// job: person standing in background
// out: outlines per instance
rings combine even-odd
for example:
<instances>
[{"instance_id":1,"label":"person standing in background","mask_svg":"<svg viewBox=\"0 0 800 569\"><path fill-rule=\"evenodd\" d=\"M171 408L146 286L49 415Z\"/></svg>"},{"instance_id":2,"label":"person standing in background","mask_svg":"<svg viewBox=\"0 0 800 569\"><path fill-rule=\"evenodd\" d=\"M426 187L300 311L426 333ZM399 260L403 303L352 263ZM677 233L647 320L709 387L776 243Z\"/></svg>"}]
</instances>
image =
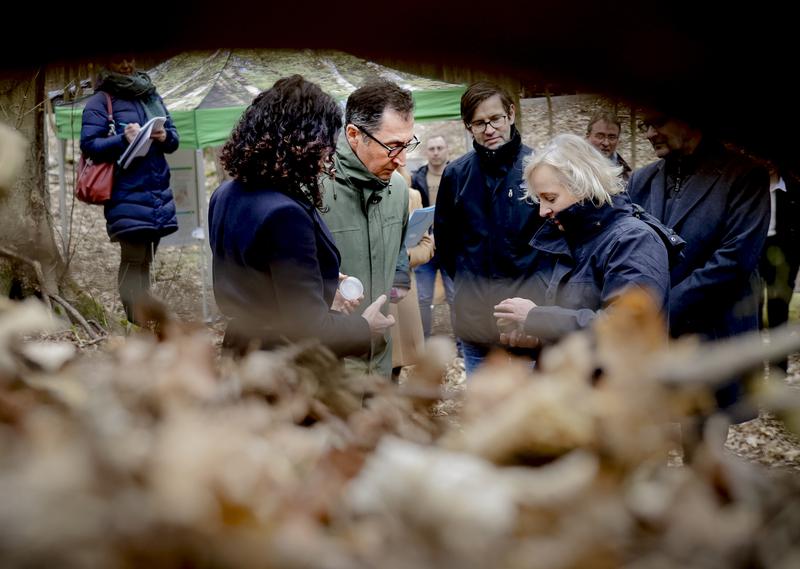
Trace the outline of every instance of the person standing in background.
<instances>
[{"instance_id":1,"label":"person standing in background","mask_svg":"<svg viewBox=\"0 0 800 569\"><path fill-rule=\"evenodd\" d=\"M767 235L770 219L769 177L766 168L727 148L695 123L663 112L650 110L643 113L639 128L652 145L658 160L632 173L627 189L629 198L687 241L682 258L670 270L669 323L671 336L696 335L705 341L717 340L759 329L758 298L759 294L758 265ZM747 421L757 416L757 410L743 401L744 377L734 377L715 391L716 404L734 422ZM696 434L700 433L706 417L700 417Z\"/></svg>"},{"instance_id":2,"label":"person standing in background","mask_svg":"<svg viewBox=\"0 0 800 569\"><path fill-rule=\"evenodd\" d=\"M394 316L396 324L391 330L392 340L392 378L397 381L402 367L416 364L421 354L424 350L424 339L422 323L417 295L417 291L415 275L412 270L411 277L411 286L409 294L398 303L390 305L390 315ZM412 269L430 260L434 253L433 236L425 233L417 245L408 248L409 264ZM415 210L422 207L422 200L421 193L413 188L409 188L409 215ZM404 166L400 166L397 171L410 183L410 178Z\"/></svg>"},{"instance_id":3,"label":"person standing in background","mask_svg":"<svg viewBox=\"0 0 800 569\"><path fill-rule=\"evenodd\" d=\"M120 297L129 324L143 325L139 312L140 304L150 296L150 268L161 238L178 230L176 210L170 183L170 171L165 155L175 151L179 144L178 134L161 97L147 74L136 69L134 56L129 55L113 56L100 70L95 82L95 93L89 98L83 111L80 144L81 152L97 163L116 162L136 137L142 126L155 116L167 117L163 127L153 130L151 135L152 143L146 155L133 160L127 168L115 168L111 198L103 205L107 232L111 241L120 243L121 257L117 278ZM107 96L109 97L113 119L110 121Z\"/></svg>"},{"instance_id":4,"label":"person standing in background","mask_svg":"<svg viewBox=\"0 0 800 569\"><path fill-rule=\"evenodd\" d=\"M411 187L416 188L420 192L422 200L422 207L427 207L435 204L441 179L444 169L449 162L449 149L446 141L442 135L434 135L427 139L426 148L427 164L415 171L411 179ZM450 310L451 324L453 320L453 308L454 290L452 278L442 270L436 252L428 262L418 266L415 270L418 291L419 309L421 314L424 337L428 338L431 334L432 324L432 312L437 272L441 276L447 302Z\"/></svg>"},{"instance_id":5,"label":"person standing in background","mask_svg":"<svg viewBox=\"0 0 800 569\"><path fill-rule=\"evenodd\" d=\"M793 294L800 265L800 180L788 169L782 169L775 163L769 162L767 166L770 176L770 196L771 206L770 221L764 250L759 263L759 271L763 280L766 297L766 321L764 320L763 295L759 312L761 329L774 328L786 323L789 318L789 307ZM788 359L778 362L784 371L788 371Z\"/></svg>"},{"instance_id":6,"label":"person standing in background","mask_svg":"<svg viewBox=\"0 0 800 569\"><path fill-rule=\"evenodd\" d=\"M604 155L616 166L621 167L621 178L626 182L629 180L632 169L616 150L619 143L621 132L621 122L615 113L607 111L597 111L590 119L587 125L586 138L588 142Z\"/></svg>"}]
</instances>

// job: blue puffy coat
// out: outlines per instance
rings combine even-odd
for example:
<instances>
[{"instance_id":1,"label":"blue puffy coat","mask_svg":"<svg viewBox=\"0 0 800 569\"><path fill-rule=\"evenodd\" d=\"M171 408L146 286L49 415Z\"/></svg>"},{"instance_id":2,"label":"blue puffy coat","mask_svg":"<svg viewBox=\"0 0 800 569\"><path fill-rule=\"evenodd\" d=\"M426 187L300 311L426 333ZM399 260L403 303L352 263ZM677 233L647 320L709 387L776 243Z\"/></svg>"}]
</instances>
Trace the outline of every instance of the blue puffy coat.
<instances>
[{"instance_id":1,"label":"blue puffy coat","mask_svg":"<svg viewBox=\"0 0 800 569\"><path fill-rule=\"evenodd\" d=\"M645 222L633 216L631 204L624 196L614 197L614 204L597 207L591 203L575 204L559 213L557 217L565 231L560 231L556 225L549 221L540 228L530 243L536 254L526 286L527 296L538 305L528 313L524 331L543 340L555 340L568 333L586 327L596 316L598 311L613 302L619 292L628 287L635 286L645 288L652 293L662 309L667 309L670 284L668 253L662 238Z\"/></svg>"},{"instance_id":2,"label":"blue puffy coat","mask_svg":"<svg viewBox=\"0 0 800 569\"><path fill-rule=\"evenodd\" d=\"M115 168L114 183L111 198L104 206L108 234L112 241L123 239L154 239L173 233L178 229L175 205L170 185L170 171L164 155L178 149L179 137L168 113L165 128L168 135L163 143L154 140L145 157L135 158L127 169ZM143 126L147 120L143 105L138 101L111 96L116 135L108 136L109 124L105 92L99 91L89 98L83 112L80 146L82 152L97 162L116 162L128 146L124 133L125 124L136 122Z\"/></svg>"}]
</instances>

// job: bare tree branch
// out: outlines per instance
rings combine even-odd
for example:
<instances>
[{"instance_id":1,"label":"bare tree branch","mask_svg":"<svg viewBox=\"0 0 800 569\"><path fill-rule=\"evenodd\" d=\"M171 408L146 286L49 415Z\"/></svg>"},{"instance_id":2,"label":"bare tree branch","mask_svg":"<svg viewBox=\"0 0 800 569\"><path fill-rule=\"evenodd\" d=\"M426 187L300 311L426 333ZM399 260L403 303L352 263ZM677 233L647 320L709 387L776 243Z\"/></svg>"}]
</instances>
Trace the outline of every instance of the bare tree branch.
<instances>
[{"instance_id":1,"label":"bare tree branch","mask_svg":"<svg viewBox=\"0 0 800 569\"><path fill-rule=\"evenodd\" d=\"M34 269L42 294L43 300L48 310L52 310L52 306L49 299L50 291L46 290L46 283L42 269L41 264L37 261L30 259L19 254L4 247L0 246L0 255L28 264Z\"/></svg>"},{"instance_id":2,"label":"bare tree branch","mask_svg":"<svg viewBox=\"0 0 800 569\"><path fill-rule=\"evenodd\" d=\"M765 361L772 362L780 361L790 354L800 350L800 324L786 324L770 330L768 343L764 342L760 331L755 331L715 342L711 345L703 343L683 355L680 350L670 351L653 371L656 378L668 384L683 385L694 383L709 385L720 385L738 376L758 369Z\"/></svg>"},{"instance_id":3,"label":"bare tree branch","mask_svg":"<svg viewBox=\"0 0 800 569\"><path fill-rule=\"evenodd\" d=\"M92 341L98 340L98 336L94 331L91 326L78 311L63 298L56 294L52 294L51 297L68 312L68 314L84 328Z\"/></svg>"}]
</instances>

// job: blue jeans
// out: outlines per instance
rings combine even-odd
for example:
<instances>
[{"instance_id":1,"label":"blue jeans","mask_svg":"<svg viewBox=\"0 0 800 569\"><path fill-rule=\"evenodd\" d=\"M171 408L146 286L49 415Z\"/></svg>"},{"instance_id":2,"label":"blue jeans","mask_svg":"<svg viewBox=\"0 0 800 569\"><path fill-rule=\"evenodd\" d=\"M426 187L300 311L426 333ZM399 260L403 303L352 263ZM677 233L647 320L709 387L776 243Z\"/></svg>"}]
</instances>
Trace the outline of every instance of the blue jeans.
<instances>
[{"instance_id":1,"label":"blue jeans","mask_svg":"<svg viewBox=\"0 0 800 569\"><path fill-rule=\"evenodd\" d=\"M467 380L473 374L486 358L490 350L502 347L483 344L477 344L461 340L460 343L463 353L465 369ZM531 370L536 369L536 362L532 355L526 352L525 350L510 348L508 353L509 357L517 357L522 356L530 359L529 365Z\"/></svg>"},{"instance_id":2,"label":"blue jeans","mask_svg":"<svg viewBox=\"0 0 800 569\"><path fill-rule=\"evenodd\" d=\"M418 266L415 271L420 311L425 339L429 337L431 333L432 323L432 307L434 296L436 274L440 269L436 255L428 263ZM442 270L441 272L447 301L451 309L451 325L453 322L453 309L452 311L454 292L454 287L452 279Z\"/></svg>"},{"instance_id":3,"label":"blue jeans","mask_svg":"<svg viewBox=\"0 0 800 569\"><path fill-rule=\"evenodd\" d=\"M485 345L472 343L462 340L461 342L461 346L463 353L466 376L469 378L476 370L485 359L489 351L489 347Z\"/></svg>"}]
</instances>

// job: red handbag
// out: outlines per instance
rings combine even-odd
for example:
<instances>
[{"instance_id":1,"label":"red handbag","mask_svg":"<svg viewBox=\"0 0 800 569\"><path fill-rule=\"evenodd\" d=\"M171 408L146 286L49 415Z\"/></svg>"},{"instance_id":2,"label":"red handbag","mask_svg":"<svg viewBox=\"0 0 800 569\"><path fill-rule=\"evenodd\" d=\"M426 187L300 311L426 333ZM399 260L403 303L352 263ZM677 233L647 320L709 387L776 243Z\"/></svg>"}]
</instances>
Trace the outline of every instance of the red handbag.
<instances>
[{"instance_id":1,"label":"red handbag","mask_svg":"<svg viewBox=\"0 0 800 569\"><path fill-rule=\"evenodd\" d=\"M84 203L101 205L110 199L113 185L114 163L110 162L97 163L82 154L81 155L77 171L77 178L75 188L75 197ZM108 94L104 93L106 97L109 125L109 131L108 136L114 136L116 133L113 119L111 99Z\"/></svg>"}]
</instances>

